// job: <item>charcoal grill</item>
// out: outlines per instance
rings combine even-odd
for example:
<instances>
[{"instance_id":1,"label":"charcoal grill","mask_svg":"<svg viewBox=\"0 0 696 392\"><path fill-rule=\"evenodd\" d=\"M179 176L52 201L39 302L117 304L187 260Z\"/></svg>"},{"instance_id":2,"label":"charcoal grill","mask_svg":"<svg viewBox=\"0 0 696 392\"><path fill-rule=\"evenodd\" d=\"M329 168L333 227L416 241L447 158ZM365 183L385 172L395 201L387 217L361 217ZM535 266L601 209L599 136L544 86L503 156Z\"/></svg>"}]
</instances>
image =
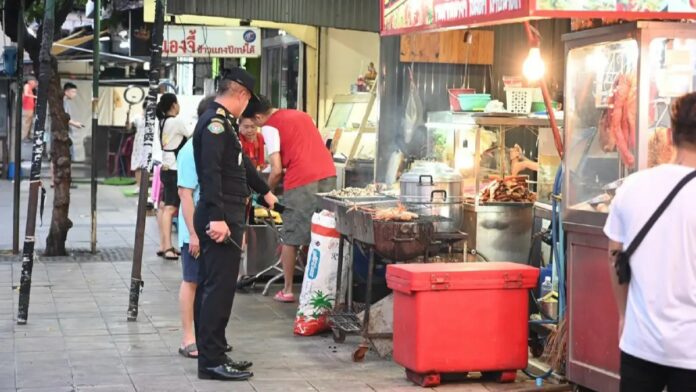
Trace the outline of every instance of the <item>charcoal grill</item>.
<instances>
[{"instance_id":1,"label":"charcoal grill","mask_svg":"<svg viewBox=\"0 0 696 392\"><path fill-rule=\"evenodd\" d=\"M434 226L436 222L443 222L449 219L438 216L420 216L412 221L402 222L375 220L370 212L362 208L348 208L343 219L343 223L339 229L341 236L339 248L337 283L337 297L334 310L329 316L335 342L340 343L344 341L347 334L361 332L364 340L353 354L353 361L362 361L369 348L369 340L373 338L390 338L392 334L377 334L369 332L370 314L372 295L372 285L375 262L375 252L391 262L406 261L421 256L428 257L429 247L434 240L435 232ZM348 293L348 299L344 306L341 299L342 266L344 250L344 243L351 240L366 249L369 261L366 287L364 320L360 321L352 307L352 295ZM374 208L386 208L395 206L398 202L394 200L389 204L385 202L377 206L368 204L361 207ZM339 218L337 213L337 227Z\"/></svg>"},{"instance_id":2,"label":"charcoal grill","mask_svg":"<svg viewBox=\"0 0 696 392\"><path fill-rule=\"evenodd\" d=\"M357 215L357 209L362 208L369 208L373 209L380 208L389 208L398 205L398 199L394 197L383 195L363 197L337 197L326 194L318 194L321 208L327 210L332 211L335 215L337 231L341 234L348 237L353 236L354 221Z\"/></svg>"}]
</instances>

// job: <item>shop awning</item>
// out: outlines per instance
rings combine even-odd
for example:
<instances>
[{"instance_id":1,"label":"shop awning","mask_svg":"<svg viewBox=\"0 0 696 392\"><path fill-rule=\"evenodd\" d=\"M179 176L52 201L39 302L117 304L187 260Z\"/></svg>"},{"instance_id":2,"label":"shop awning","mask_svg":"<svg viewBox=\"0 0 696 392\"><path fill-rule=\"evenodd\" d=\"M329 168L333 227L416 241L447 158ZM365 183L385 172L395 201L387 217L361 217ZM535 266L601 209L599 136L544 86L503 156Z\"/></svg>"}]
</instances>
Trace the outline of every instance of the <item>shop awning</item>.
<instances>
[{"instance_id":1,"label":"shop awning","mask_svg":"<svg viewBox=\"0 0 696 392\"><path fill-rule=\"evenodd\" d=\"M304 25L320 27L327 27L374 32L378 32L380 25L380 9L379 3L385 0L238 0L232 1L210 0L168 0L166 6L166 12L175 15L189 15L212 16L241 19L256 20Z\"/></svg>"},{"instance_id":2,"label":"shop awning","mask_svg":"<svg viewBox=\"0 0 696 392\"><path fill-rule=\"evenodd\" d=\"M65 58L67 57L73 59L90 58L92 57L91 53L85 52L85 49L91 51L93 47L93 34L91 30L80 30L66 37L54 42L51 50L51 54L60 58ZM103 31L100 36L109 36L108 31Z\"/></svg>"},{"instance_id":3,"label":"shop awning","mask_svg":"<svg viewBox=\"0 0 696 392\"><path fill-rule=\"evenodd\" d=\"M677 20L684 19L696 19L696 0L588 0L571 2L552 0L381 0L382 23L381 30L382 35L394 35L459 27L475 27L485 25L512 23L526 20L547 18L620 19L630 20L643 19Z\"/></svg>"}]
</instances>

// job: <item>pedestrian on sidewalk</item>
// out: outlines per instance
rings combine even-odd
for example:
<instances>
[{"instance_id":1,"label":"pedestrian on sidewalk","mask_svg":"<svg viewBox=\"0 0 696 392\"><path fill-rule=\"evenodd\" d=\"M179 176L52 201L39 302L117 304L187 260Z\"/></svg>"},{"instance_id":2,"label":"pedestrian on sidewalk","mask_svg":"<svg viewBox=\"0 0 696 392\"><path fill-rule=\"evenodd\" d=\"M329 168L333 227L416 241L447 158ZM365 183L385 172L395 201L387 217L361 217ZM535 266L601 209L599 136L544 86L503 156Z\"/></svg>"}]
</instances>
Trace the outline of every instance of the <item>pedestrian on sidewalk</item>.
<instances>
[{"instance_id":1,"label":"pedestrian on sidewalk","mask_svg":"<svg viewBox=\"0 0 696 392\"><path fill-rule=\"evenodd\" d=\"M32 136L33 124L37 97L34 90L38 87L38 81L32 78L26 81L23 87L22 104L22 139L25 141L32 141Z\"/></svg>"},{"instance_id":2,"label":"pedestrian on sidewalk","mask_svg":"<svg viewBox=\"0 0 696 392\"><path fill-rule=\"evenodd\" d=\"M696 179L686 183L656 221L630 258L628 265L621 262L627 259L618 253L628 249L648 220L679 182L696 169L696 92L677 99L672 106L672 138L676 153L673 162L637 172L627 177L614 198L604 230L610 241L611 278L619 314L619 329L621 357L620 388L621 392L662 392L666 386L668 392L696 391L696 210L693 205L696 198ZM614 266L617 262L631 269L629 274L621 273L629 283L620 285Z\"/></svg>"},{"instance_id":3,"label":"pedestrian on sidewalk","mask_svg":"<svg viewBox=\"0 0 696 392\"><path fill-rule=\"evenodd\" d=\"M333 159L311 117L303 112L290 109L278 109L273 107L267 98L261 97L246 108L243 118L252 118L256 125L261 127L266 146L271 168L269 184L273 190L284 177L284 202L288 208L283 216L283 223L281 260L283 265L285 283L284 288L275 295L274 299L281 302L294 302L293 285L296 258L300 247L309 246L311 235L311 217L320 205L315 194L334 190L336 186L336 172Z\"/></svg>"},{"instance_id":4,"label":"pedestrian on sidewalk","mask_svg":"<svg viewBox=\"0 0 696 392\"><path fill-rule=\"evenodd\" d=\"M199 284L196 295L194 312L197 336L198 358L198 377L202 379L213 379L229 381L249 379L253 374L246 370L252 366L251 362L233 360L225 355L225 329L229 320L238 277L247 203L250 195L250 188L263 196L266 203L273 207L277 199L243 152L239 139L236 120L242 113L252 97L255 78L241 68L234 68L224 72L219 82L215 101L198 120L193 138L194 159L200 186L200 201L196 207L194 218L195 231L200 241L202 259L199 268Z\"/></svg>"},{"instance_id":5,"label":"pedestrian on sidewalk","mask_svg":"<svg viewBox=\"0 0 696 392\"><path fill-rule=\"evenodd\" d=\"M162 162L160 175L164 191L163 203L164 207L158 211L158 219L160 234L160 249L158 255L168 260L178 260L180 252L173 247L171 242L173 217L177 214L180 202L177 185L177 170L176 159L178 154L192 133L186 126L185 122L177 117L180 111L180 107L176 95L167 92L161 97L157 107L157 116L159 120L159 130L162 147Z\"/></svg>"},{"instance_id":6,"label":"pedestrian on sidewalk","mask_svg":"<svg viewBox=\"0 0 696 392\"><path fill-rule=\"evenodd\" d=\"M193 324L194 318L194 302L199 276L199 265L201 261L200 243L194 228L193 220L195 208L200 196L200 188L193 153L193 143L190 138L179 153L177 159L179 196L181 200L178 219L178 237L182 260L182 280L179 293L179 301L183 335L181 345L178 351L182 356L190 358L198 358L198 352ZM213 103L215 95L202 99L198 108L198 117L202 116L203 112ZM225 341L225 352L233 350Z\"/></svg>"}]
</instances>

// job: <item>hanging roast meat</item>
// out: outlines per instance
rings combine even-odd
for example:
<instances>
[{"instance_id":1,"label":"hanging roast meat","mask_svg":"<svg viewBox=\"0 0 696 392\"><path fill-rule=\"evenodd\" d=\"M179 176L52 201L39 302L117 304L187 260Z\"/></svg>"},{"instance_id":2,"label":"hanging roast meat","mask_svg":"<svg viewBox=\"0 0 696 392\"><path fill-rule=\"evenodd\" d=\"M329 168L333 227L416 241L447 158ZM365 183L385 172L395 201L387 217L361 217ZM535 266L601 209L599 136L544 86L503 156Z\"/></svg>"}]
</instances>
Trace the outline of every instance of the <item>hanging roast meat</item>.
<instances>
[{"instance_id":1,"label":"hanging roast meat","mask_svg":"<svg viewBox=\"0 0 696 392\"><path fill-rule=\"evenodd\" d=\"M600 119L599 127L600 131L600 141L602 148L605 152L610 152L618 149L622 162L625 166L630 168L634 166L635 162L635 158L631 150L635 147L636 94L636 87L635 79L620 73L614 83L613 95L609 98L609 107Z\"/></svg>"}]
</instances>

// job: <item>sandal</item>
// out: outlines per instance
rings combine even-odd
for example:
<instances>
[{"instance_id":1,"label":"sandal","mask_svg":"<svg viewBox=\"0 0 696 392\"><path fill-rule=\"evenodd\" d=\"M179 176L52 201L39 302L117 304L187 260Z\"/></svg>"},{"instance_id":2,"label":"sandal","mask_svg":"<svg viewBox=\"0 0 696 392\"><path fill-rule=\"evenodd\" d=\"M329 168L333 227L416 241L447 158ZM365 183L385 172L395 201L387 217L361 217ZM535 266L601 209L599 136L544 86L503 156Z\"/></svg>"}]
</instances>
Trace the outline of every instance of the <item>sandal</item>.
<instances>
[{"instance_id":1,"label":"sandal","mask_svg":"<svg viewBox=\"0 0 696 392\"><path fill-rule=\"evenodd\" d=\"M163 252L163 257L167 260L178 260L179 256L179 254L177 254L176 249L172 247L168 249ZM173 256L170 255L174 254L173 255Z\"/></svg>"},{"instance_id":2,"label":"sandal","mask_svg":"<svg viewBox=\"0 0 696 392\"><path fill-rule=\"evenodd\" d=\"M279 302L287 303L291 303L295 302L295 298L293 293L286 294L281 289L280 291L276 293L273 299Z\"/></svg>"},{"instance_id":3,"label":"sandal","mask_svg":"<svg viewBox=\"0 0 696 392\"><path fill-rule=\"evenodd\" d=\"M192 359L198 358L198 355L197 351L198 351L196 343L192 343L184 347L180 347L178 350L179 354L187 358L194 358ZM196 353L195 355L192 353Z\"/></svg>"}]
</instances>

